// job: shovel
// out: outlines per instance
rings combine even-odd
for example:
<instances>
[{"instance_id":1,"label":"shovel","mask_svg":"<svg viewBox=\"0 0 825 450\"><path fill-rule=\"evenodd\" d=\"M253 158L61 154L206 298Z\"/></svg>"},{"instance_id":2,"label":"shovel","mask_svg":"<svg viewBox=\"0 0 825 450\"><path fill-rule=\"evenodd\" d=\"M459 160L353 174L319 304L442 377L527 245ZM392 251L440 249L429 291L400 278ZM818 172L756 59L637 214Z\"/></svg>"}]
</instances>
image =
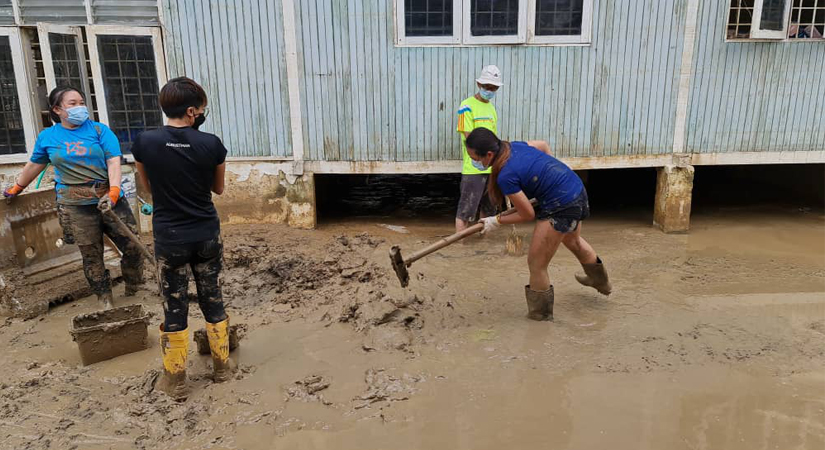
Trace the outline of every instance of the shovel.
<instances>
[{"instance_id":1,"label":"shovel","mask_svg":"<svg viewBox=\"0 0 825 450\"><path fill-rule=\"evenodd\" d=\"M99 203L98 208L103 214L110 218L121 233L129 238L139 249L144 258L151 264L153 268L156 268L155 261L151 254L148 250L142 243L120 219L112 210L110 203L106 202L107 203Z\"/></svg>"},{"instance_id":2,"label":"shovel","mask_svg":"<svg viewBox=\"0 0 825 450\"><path fill-rule=\"evenodd\" d=\"M405 259L401 254L401 250L399 246L393 246L389 253L392 265L395 272L398 277L402 287L407 287L409 283L409 273L407 269L416 261L465 238L480 232L484 229L484 223L477 223L464 230L444 238L414 253ZM517 209L513 207L501 213L501 216L506 216L517 212ZM535 205L536 201L531 199L531 203Z\"/></svg>"}]
</instances>

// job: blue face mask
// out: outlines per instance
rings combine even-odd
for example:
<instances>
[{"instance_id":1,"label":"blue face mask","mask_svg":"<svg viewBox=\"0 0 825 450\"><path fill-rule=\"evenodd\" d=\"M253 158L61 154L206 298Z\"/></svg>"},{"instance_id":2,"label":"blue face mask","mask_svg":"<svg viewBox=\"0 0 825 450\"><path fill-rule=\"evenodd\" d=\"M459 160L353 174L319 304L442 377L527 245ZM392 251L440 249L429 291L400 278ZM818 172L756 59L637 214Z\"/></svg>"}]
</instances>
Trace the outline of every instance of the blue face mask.
<instances>
[{"instance_id":1,"label":"blue face mask","mask_svg":"<svg viewBox=\"0 0 825 450\"><path fill-rule=\"evenodd\" d=\"M487 90L480 87L479 91L479 95L484 99L488 101L492 100L495 96L497 92Z\"/></svg>"},{"instance_id":2,"label":"blue face mask","mask_svg":"<svg viewBox=\"0 0 825 450\"><path fill-rule=\"evenodd\" d=\"M480 171L483 171L487 169L488 167L483 164L482 162L474 160L472 160L471 163L474 168Z\"/></svg>"},{"instance_id":3,"label":"blue face mask","mask_svg":"<svg viewBox=\"0 0 825 450\"><path fill-rule=\"evenodd\" d=\"M89 114L88 110L86 106L77 106L66 109L68 116L67 121L72 124L77 126L82 125L85 121L89 119Z\"/></svg>"}]
</instances>

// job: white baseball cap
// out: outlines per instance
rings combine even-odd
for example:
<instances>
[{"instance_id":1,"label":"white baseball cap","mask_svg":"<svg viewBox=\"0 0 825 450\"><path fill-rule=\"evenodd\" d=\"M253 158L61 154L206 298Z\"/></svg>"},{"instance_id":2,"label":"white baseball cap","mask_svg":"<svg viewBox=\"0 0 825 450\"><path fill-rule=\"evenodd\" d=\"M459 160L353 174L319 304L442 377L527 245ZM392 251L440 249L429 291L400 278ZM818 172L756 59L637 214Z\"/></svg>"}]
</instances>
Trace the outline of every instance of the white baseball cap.
<instances>
[{"instance_id":1,"label":"white baseball cap","mask_svg":"<svg viewBox=\"0 0 825 450\"><path fill-rule=\"evenodd\" d=\"M480 76L475 80L479 83L483 85L494 85L500 87L504 84L503 83L500 69L494 65L489 65L482 68Z\"/></svg>"}]
</instances>

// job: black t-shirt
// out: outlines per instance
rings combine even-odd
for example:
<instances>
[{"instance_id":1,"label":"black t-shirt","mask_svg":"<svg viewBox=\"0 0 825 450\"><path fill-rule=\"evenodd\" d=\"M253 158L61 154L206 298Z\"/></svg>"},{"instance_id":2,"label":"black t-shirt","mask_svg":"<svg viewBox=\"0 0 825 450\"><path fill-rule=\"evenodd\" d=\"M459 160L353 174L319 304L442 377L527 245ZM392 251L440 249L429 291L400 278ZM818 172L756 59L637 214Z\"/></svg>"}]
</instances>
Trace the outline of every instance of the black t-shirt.
<instances>
[{"instance_id":1,"label":"black t-shirt","mask_svg":"<svg viewBox=\"0 0 825 450\"><path fill-rule=\"evenodd\" d=\"M145 132L137 136L131 151L136 161L142 163L150 183L153 199L153 225L155 242L168 244L185 244L213 239L220 234L220 223L211 195L216 167L225 161L227 151L218 136L198 131L190 127L180 128L166 126Z\"/></svg>"}]
</instances>

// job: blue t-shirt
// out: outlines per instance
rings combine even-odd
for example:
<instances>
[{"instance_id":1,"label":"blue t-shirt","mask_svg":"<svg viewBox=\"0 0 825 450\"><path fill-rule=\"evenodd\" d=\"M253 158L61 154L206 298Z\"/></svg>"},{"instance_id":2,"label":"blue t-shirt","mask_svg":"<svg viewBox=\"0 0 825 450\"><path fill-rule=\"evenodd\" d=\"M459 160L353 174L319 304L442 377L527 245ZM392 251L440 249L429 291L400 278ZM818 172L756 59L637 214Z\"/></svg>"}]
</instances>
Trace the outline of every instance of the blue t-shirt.
<instances>
[{"instance_id":1,"label":"blue t-shirt","mask_svg":"<svg viewBox=\"0 0 825 450\"><path fill-rule=\"evenodd\" d=\"M583 191L583 183L573 170L557 159L523 142L511 142L510 157L501 170L497 178L498 185L504 195L511 195L523 191L528 198L536 198L538 202L538 210L553 211L573 201Z\"/></svg>"},{"instance_id":2,"label":"blue t-shirt","mask_svg":"<svg viewBox=\"0 0 825 450\"><path fill-rule=\"evenodd\" d=\"M41 164L51 163L54 167L57 196L57 201L63 204L79 205L96 204L101 193L90 187L96 183L108 183L108 174L106 161L111 158L121 156L120 144L114 133L104 124L87 120L78 128L70 130L58 123L44 130L39 134L30 160L34 163ZM107 188L103 186L101 190L105 192Z\"/></svg>"}]
</instances>

